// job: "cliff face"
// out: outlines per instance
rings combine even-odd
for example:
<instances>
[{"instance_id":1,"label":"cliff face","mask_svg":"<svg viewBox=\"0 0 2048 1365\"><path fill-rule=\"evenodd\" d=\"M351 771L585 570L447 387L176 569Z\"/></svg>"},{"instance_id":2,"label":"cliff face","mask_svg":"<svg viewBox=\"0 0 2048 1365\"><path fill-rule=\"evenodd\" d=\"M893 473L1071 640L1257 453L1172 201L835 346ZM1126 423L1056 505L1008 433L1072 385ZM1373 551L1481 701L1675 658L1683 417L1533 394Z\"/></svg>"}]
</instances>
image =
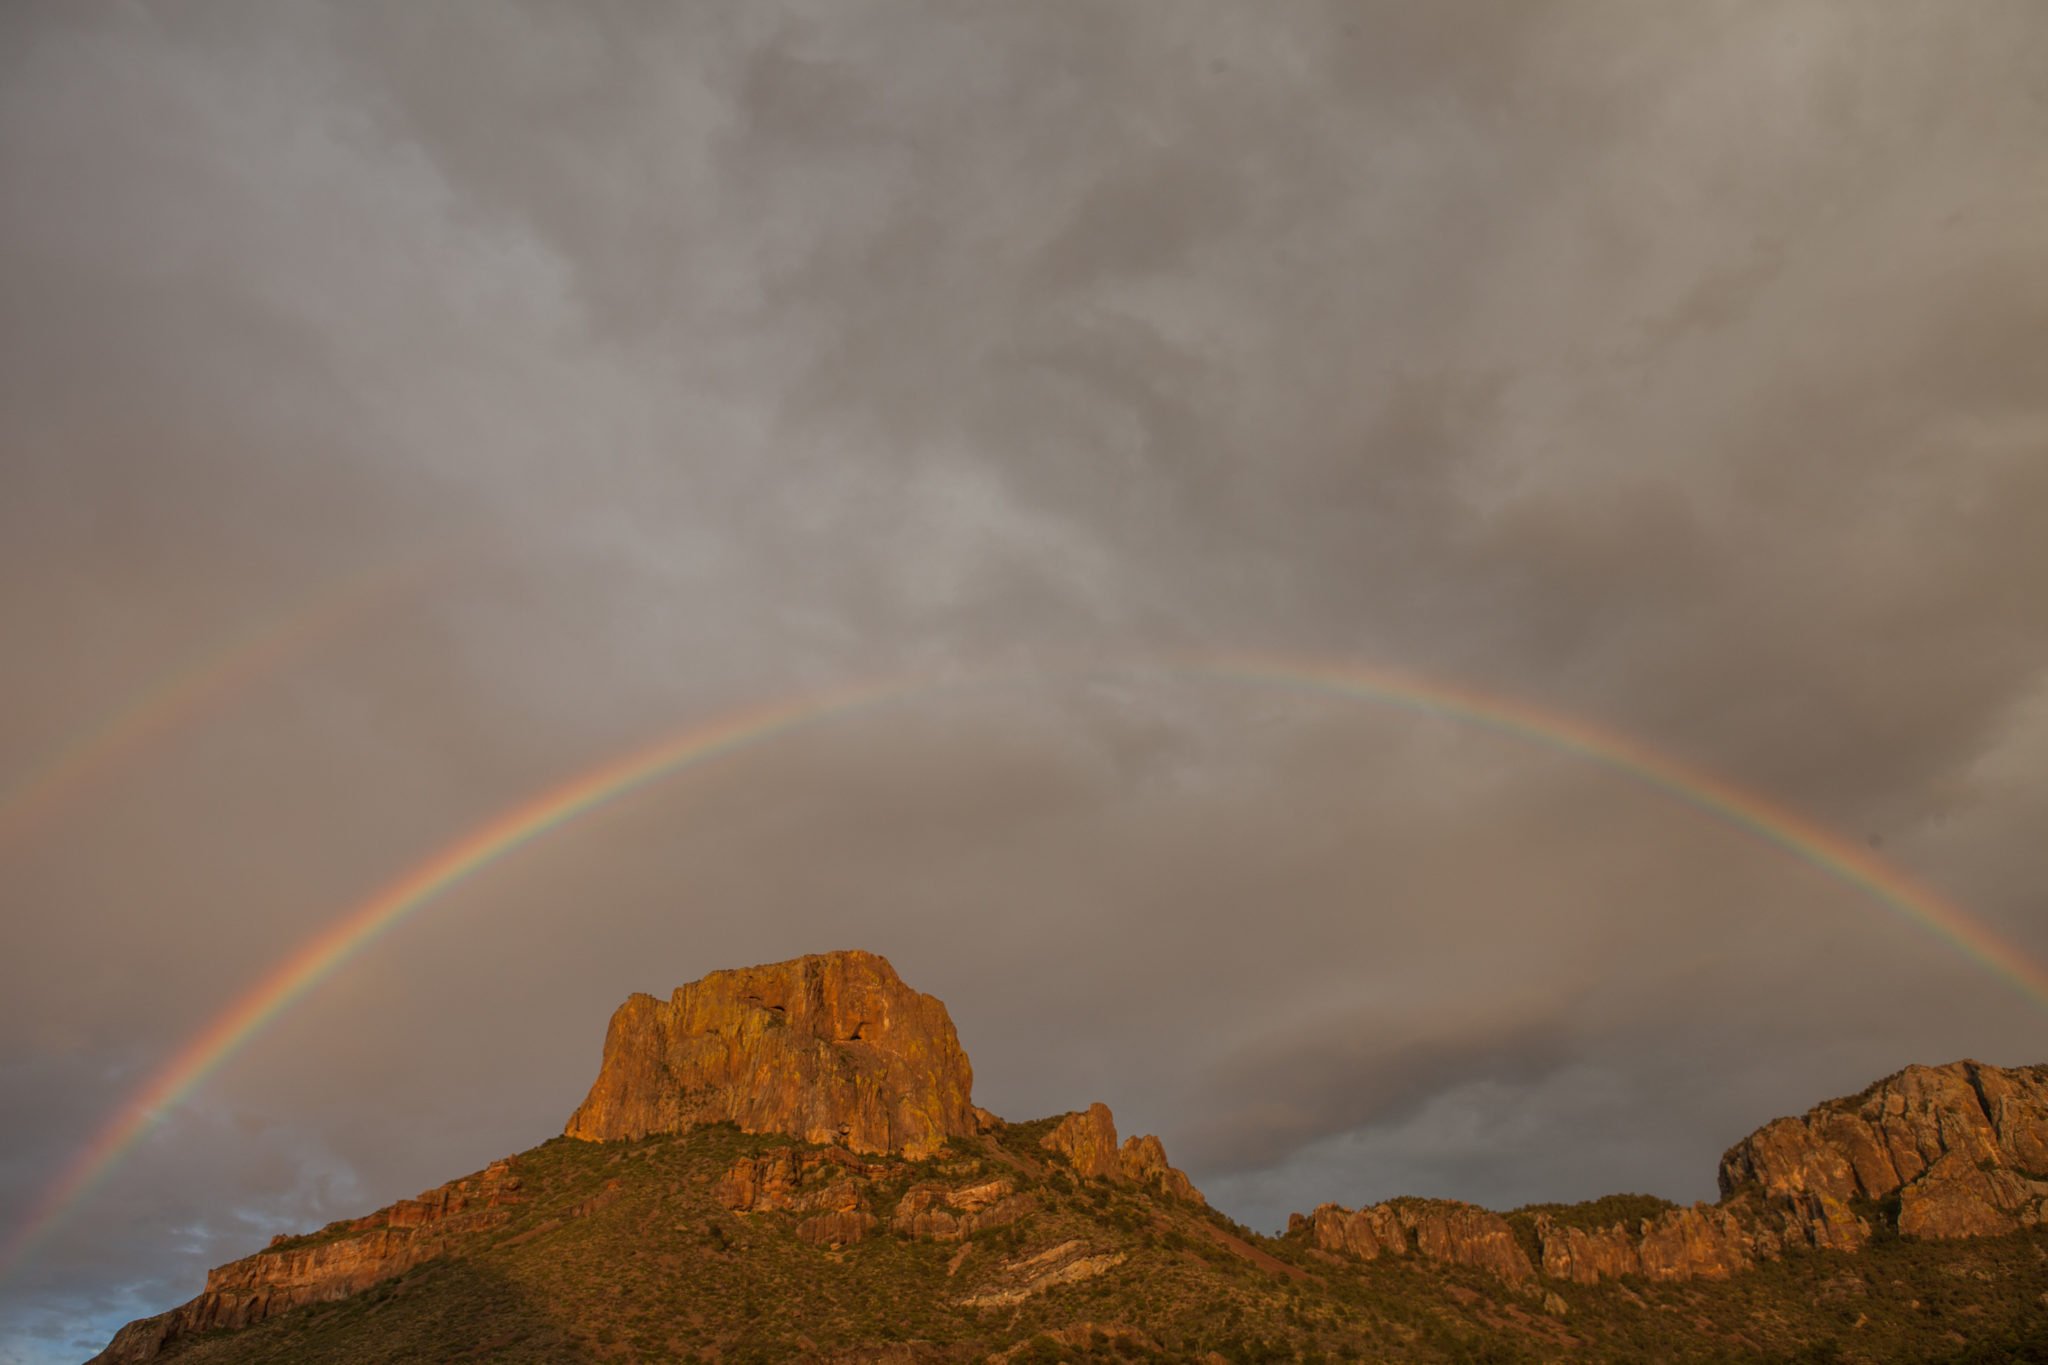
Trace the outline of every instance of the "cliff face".
<instances>
[{"instance_id":1,"label":"cliff face","mask_svg":"<svg viewBox=\"0 0 2048 1365\"><path fill-rule=\"evenodd\" d=\"M1821 1246L1854 1247L1870 1236L1870 1220L1855 1207L1898 1199L1897 1228L1904 1234L1933 1238L1998 1234L2041 1222L2048 1199L2048 1066L2005 1069L1963 1060L1940 1067L1911 1066L1849 1098L1818 1105L1801 1118L1781 1118L1757 1130L1723 1155L1719 1177L1724 1203L1746 1203L1782 1224L1786 1235Z\"/></svg>"},{"instance_id":2,"label":"cliff face","mask_svg":"<svg viewBox=\"0 0 2048 1365\"><path fill-rule=\"evenodd\" d=\"M1369 1261L1384 1255L1405 1256L1412 1252L1427 1260L1471 1266L1493 1272L1510 1283L1518 1284L1534 1278L1535 1270L1504 1217L1478 1206L1450 1200L1400 1199L1351 1211L1335 1204L1322 1204L1309 1215L1292 1214L1289 1231L1298 1235L1306 1233L1313 1245L1325 1251L1348 1254Z\"/></svg>"},{"instance_id":3,"label":"cliff face","mask_svg":"<svg viewBox=\"0 0 2048 1365\"><path fill-rule=\"evenodd\" d=\"M1587 1285L1628 1274L1658 1281L1725 1277L1754 1265L1759 1255L1759 1238L1747 1224L1726 1209L1698 1204L1691 1208L1669 1210L1653 1219L1642 1219L1633 1227L1620 1223L1593 1229L1561 1225L1547 1215L1537 1216L1536 1227L1544 1275ZM1777 1253L1778 1242L1766 1236L1762 1244L1765 1258Z\"/></svg>"},{"instance_id":4,"label":"cliff face","mask_svg":"<svg viewBox=\"0 0 2048 1365\"><path fill-rule=\"evenodd\" d=\"M885 958L856 951L809 956L766 966L716 972L676 990L668 1001L635 994L614 1014L607 1034L600 1075L564 1129L568 1136L593 1141L635 1138L727 1120L752 1133L783 1133L864 1153L929 1156L950 1137L975 1134L971 1068L943 1003L904 985Z\"/></svg>"}]
</instances>

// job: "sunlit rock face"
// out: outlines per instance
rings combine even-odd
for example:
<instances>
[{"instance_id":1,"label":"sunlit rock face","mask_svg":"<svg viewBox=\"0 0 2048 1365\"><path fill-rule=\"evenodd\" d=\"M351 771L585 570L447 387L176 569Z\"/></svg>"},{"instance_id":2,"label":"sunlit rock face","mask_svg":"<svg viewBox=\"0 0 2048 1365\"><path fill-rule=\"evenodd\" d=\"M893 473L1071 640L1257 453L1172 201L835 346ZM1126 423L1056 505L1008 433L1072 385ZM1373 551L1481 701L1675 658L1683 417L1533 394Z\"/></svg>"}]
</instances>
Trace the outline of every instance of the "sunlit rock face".
<instances>
[{"instance_id":1,"label":"sunlit rock face","mask_svg":"<svg viewBox=\"0 0 2048 1365\"><path fill-rule=\"evenodd\" d=\"M1199 1204L1207 1201L1184 1172L1170 1165L1159 1137L1152 1135L1133 1136L1119 1145L1114 1117L1108 1106L1098 1101L1085 1110L1066 1114L1042 1140L1041 1147L1062 1157L1079 1176L1152 1186L1171 1196Z\"/></svg>"},{"instance_id":2,"label":"sunlit rock face","mask_svg":"<svg viewBox=\"0 0 2048 1365\"><path fill-rule=\"evenodd\" d=\"M1758 1259L1775 1257L1781 1246L1768 1233L1762 1237L1731 1211L1702 1204L1687 1208L1671 1208L1653 1218L1592 1229L1561 1225L1546 1215L1535 1219L1543 1274L1583 1284L1632 1275L1660 1282L1699 1277L1721 1279L1751 1267Z\"/></svg>"},{"instance_id":3,"label":"sunlit rock face","mask_svg":"<svg viewBox=\"0 0 2048 1365\"><path fill-rule=\"evenodd\" d=\"M930 1156L950 1137L976 1134L971 1068L943 1002L907 987L884 957L848 950L712 974L676 990L668 1001L636 993L613 1014L599 1075L564 1130L569 1137L602 1141L684 1131L700 1124L727 1120L752 1133L783 1133L864 1153Z\"/></svg>"},{"instance_id":4,"label":"sunlit rock face","mask_svg":"<svg viewBox=\"0 0 2048 1365\"><path fill-rule=\"evenodd\" d=\"M1851 1097L1823 1103L1802 1117L1779 1119L1759 1129L1723 1155L1719 1176L1725 1203L1745 1196L1763 1209L1781 1211L1787 1236L1824 1246L1853 1247L1869 1236L1869 1221L1855 1206L1896 1200L1899 1232L1933 1238L1998 1234L2041 1222L2048 1199L2048 1065L2006 1069L1966 1060L1936 1067L1910 1066Z\"/></svg>"},{"instance_id":5,"label":"sunlit rock face","mask_svg":"<svg viewBox=\"0 0 2048 1365\"><path fill-rule=\"evenodd\" d=\"M1999 1235L2048 1221L2048 1065L2008 1069L1962 1060L1939 1067L1910 1066L1852 1097L1821 1103L1802 1117L1773 1120L1727 1150L1719 1171L1723 1200L1597 1226L1578 1226L1541 1211L1531 1218L1536 1268L1546 1277L1586 1284L1631 1275L1654 1281L1727 1278L1800 1245L1855 1252L1881 1230L1934 1239ZM1330 1203L1291 1220L1290 1229L1320 1250L1366 1260L1411 1254L1487 1269L1516 1284L1535 1272L1501 1216L1450 1201L1401 1199L1352 1211Z\"/></svg>"},{"instance_id":6,"label":"sunlit rock face","mask_svg":"<svg viewBox=\"0 0 2048 1365\"><path fill-rule=\"evenodd\" d=\"M1499 1214L1461 1201L1406 1198L1352 1210L1333 1203L1321 1205L1308 1215L1292 1215L1290 1231L1308 1234L1313 1245L1322 1250L1376 1261L1381 1255L1406 1256L1412 1251L1425 1259L1485 1269L1514 1284L1534 1278L1535 1270L1506 1221Z\"/></svg>"},{"instance_id":7,"label":"sunlit rock face","mask_svg":"<svg viewBox=\"0 0 2048 1365\"><path fill-rule=\"evenodd\" d=\"M1085 1178L1121 1179L1123 1173L1113 1116L1106 1105L1096 1101L1088 1110L1066 1115L1042 1141L1044 1147L1065 1157L1076 1173Z\"/></svg>"}]
</instances>

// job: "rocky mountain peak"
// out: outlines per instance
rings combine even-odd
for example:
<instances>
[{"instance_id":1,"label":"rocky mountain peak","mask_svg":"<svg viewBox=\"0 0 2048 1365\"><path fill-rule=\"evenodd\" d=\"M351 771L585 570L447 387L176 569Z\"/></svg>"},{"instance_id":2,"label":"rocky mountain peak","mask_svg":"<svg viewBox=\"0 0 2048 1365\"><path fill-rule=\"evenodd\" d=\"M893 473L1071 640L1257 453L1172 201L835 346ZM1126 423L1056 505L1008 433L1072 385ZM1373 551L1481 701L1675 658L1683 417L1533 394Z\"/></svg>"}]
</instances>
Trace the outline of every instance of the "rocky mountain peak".
<instances>
[{"instance_id":1,"label":"rocky mountain peak","mask_svg":"<svg viewBox=\"0 0 2048 1365\"><path fill-rule=\"evenodd\" d=\"M783 1133L864 1153L928 1157L950 1137L976 1133L971 1067L943 1002L906 986L886 959L870 952L840 951L747 968L719 971L676 989L667 1001L637 993L620 1006L610 1021L599 1076L564 1128L567 1136L596 1142L684 1131L701 1124L728 1121L751 1133Z\"/></svg>"},{"instance_id":2,"label":"rocky mountain peak","mask_svg":"<svg viewBox=\"0 0 2048 1365\"><path fill-rule=\"evenodd\" d=\"M1898 1231L1924 1237L1992 1235L2039 1223L2048 1209L2048 1066L2002 1068L1964 1059L1941 1066L1911 1065L1850 1097L1824 1102L1800 1117L1773 1120L1727 1151L1718 1174L1724 1202L1742 1201L1783 1210L1815 1245L1857 1246L1868 1234L1867 1220L1856 1206L1895 1200Z\"/></svg>"}]
</instances>

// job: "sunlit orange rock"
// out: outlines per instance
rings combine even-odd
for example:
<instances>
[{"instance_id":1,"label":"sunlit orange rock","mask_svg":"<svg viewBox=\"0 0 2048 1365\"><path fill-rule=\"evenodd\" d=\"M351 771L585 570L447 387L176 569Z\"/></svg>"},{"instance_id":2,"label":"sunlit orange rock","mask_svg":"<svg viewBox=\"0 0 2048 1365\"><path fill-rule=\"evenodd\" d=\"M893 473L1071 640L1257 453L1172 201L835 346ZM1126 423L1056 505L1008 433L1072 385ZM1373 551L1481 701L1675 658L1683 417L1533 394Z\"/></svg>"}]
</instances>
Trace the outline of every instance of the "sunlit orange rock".
<instances>
[{"instance_id":1,"label":"sunlit orange rock","mask_svg":"<svg viewBox=\"0 0 2048 1365\"><path fill-rule=\"evenodd\" d=\"M1939 1238L2003 1233L2041 1222L2048 1199L2048 1077L2048 1065L2006 1069L1966 1060L1938 1067L1910 1066L1853 1096L1819 1105L1802 1117L1774 1120L1731 1148L1722 1159L1719 1177L1725 1202L1745 1201L1764 1219L1777 1219L1786 1238L1839 1249L1855 1249L1871 1235L1870 1216L1881 1202L1896 1196L1898 1229L1909 1235Z\"/></svg>"},{"instance_id":2,"label":"sunlit orange rock","mask_svg":"<svg viewBox=\"0 0 2048 1365\"><path fill-rule=\"evenodd\" d=\"M1140 1185L1151 1185L1172 1196L1200 1204L1206 1204L1205 1198L1183 1171L1169 1165L1160 1139L1152 1134L1128 1138L1120 1149L1121 1168L1125 1178Z\"/></svg>"},{"instance_id":3,"label":"sunlit orange rock","mask_svg":"<svg viewBox=\"0 0 2048 1365\"><path fill-rule=\"evenodd\" d=\"M1320 1206L1309 1216L1293 1215L1289 1231L1307 1231L1315 1247L1372 1261L1383 1254L1405 1256L1412 1250L1422 1258L1487 1270L1514 1284L1534 1278L1535 1268L1503 1217L1493 1211L1459 1201L1428 1199L1400 1199L1351 1211L1333 1203Z\"/></svg>"},{"instance_id":4,"label":"sunlit orange rock","mask_svg":"<svg viewBox=\"0 0 2048 1365\"><path fill-rule=\"evenodd\" d=\"M1066 1115L1042 1140L1042 1146L1065 1157L1076 1173L1085 1178L1120 1179L1123 1173L1115 1126L1110 1108L1097 1101L1085 1111Z\"/></svg>"},{"instance_id":5,"label":"sunlit orange rock","mask_svg":"<svg viewBox=\"0 0 2048 1365\"><path fill-rule=\"evenodd\" d=\"M1064 1157L1078 1175L1148 1185L1170 1195L1197 1203L1207 1203L1186 1174L1168 1163L1162 1142L1154 1135L1133 1136L1119 1147L1113 1114L1107 1106L1096 1101L1085 1112L1069 1113L1041 1141L1041 1146Z\"/></svg>"},{"instance_id":6,"label":"sunlit orange rock","mask_svg":"<svg viewBox=\"0 0 2048 1365\"><path fill-rule=\"evenodd\" d=\"M982 1229L1000 1226L1016 1220L1037 1204L1030 1195L1016 1193L1013 1180L1001 1178L963 1187L951 1188L928 1184L913 1185L900 1200L890 1222L891 1229L906 1236L927 1237L940 1241L959 1241Z\"/></svg>"},{"instance_id":7,"label":"sunlit orange rock","mask_svg":"<svg viewBox=\"0 0 2048 1365\"><path fill-rule=\"evenodd\" d=\"M1543 1274L1587 1285L1630 1274L1661 1281L1725 1277L1754 1265L1758 1257L1757 1237L1734 1212L1700 1203L1689 1208L1669 1209L1655 1217L1593 1229L1560 1225L1545 1214L1536 1219Z\"/></svg>"},{"instance_id":8,"label":"sunlit orange rock","mask_svg":"<svg viewBox=\"0 0 2048 1365\"><path fill-rule=\"evenodd\" d=\"M976 1134L971 1068L943 1003L904 984L887 961L876 954L847 950L757 967L716 972L676 990L668 1001L634 994L615 1012L608 1031L600 1074L564 1130L571 1137L599 1142L684 1131L701 1124L728 1120L751 1133L784 1133L861 1152L930 1156L950 1137Z\"/></svg>"}]
</instances>

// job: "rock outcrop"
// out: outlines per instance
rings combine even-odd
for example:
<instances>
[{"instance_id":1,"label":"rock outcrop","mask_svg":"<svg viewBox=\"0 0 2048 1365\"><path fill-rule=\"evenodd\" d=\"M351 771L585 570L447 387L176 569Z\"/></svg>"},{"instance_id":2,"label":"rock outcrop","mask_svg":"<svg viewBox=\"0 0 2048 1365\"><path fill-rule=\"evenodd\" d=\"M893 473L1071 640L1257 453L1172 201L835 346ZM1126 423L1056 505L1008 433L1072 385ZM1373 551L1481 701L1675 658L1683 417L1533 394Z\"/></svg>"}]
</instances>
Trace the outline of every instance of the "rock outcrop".
<instances>
[{"instance_id":1,"label":"rock outcrop","mask_svg":"<svg viewBox=\"0 0 2048 1365\"><path fill-rule=\"evenodd\" d=\"M431 1190L362 1218L337 1222L307 1237L276 1237L268 1249L209 1271L202 1293L174 1310L125 1325L90 1365L128 1365L153 1360L180 1337L216 1329L245 1327L301 1305L336 1300L355 1294L444 1252L452 1242L507 1221L510 1205L522 1202L521 1181L511 1160L500 1160L477 1174Z\"/></svg>"},{"instance_id":2,"label":"rock outcrop","mask_svg":"<svg viewBox=\"0 0 2048 1365\"><path fill-rule=\"evenodd\" d=\"M720 1180L713 1193L718 1202L735 1213L788 1212L800 1215L794 1230L799 1239L820 1246L849 1245L860 1241L879 1224L869 1203L870 1168L840 1148L789 1148L738 1159Z\"/></svg>"},{"instance_id":3,"label":"rock outcrop","mask_svg":"<svg viewBox=\"0 0 2048 1365\"><path fill-rule=\"evenodd\" d=\"M1017 1193L1013 1181L1003 1178L955 1189L933 1184L915 1184L903 1195L890 1221L891 1230L907 1236L929 1237L939 1241L958 1241L984 1229L1002 1226L1016 1220L1037 1204L1030 1195Z\"/></svg>"},{"instance_id":4,"label":"rock outcrop","mask_svg":"<svg viewBox=\"0 0 2048 1365\"><path fill-rule=\"evenodd\" d=\"M1725 1277L1783 1255L1788 1244L1854 1252L1885 1225L1916 1238L1992 1236L2048 1222L2048 1066L2005 1069L1964 1060L1941 1067L1910 1066L1852 1097L1828 1102L1800 1117L1773 1120L1727 1151L1719 1168L1722 1201L1594 1227L1567 1224L1545 1211L1532 1220L1542 1275L1583 1284L1630 1275L1656 1281ZM1499 1215L1445 1201L1398 1200L1353 1211L1329 1203L1290 1220L1290 1231L1323 1250L1367 1260L1414 1251L1429 1258L1483 1267L1517 1284L1533 1273L1530 1261Z\"/></svg>"},{"instance_id":5,"label":"rock outcrop","mask_svg":"<svg viewBox=\"0 0 2048 1365\"><path fill-rule=\"evenodd\" d=\"M1127 1260L1127 1253L1094 1251L1081 1240L1069 1240L1001 1268L1004 1279L998 1286L961 1300L963 1306L978 1308L1012 1307L1048 1290L1099 1276Z\"/></svg>"},{"instance_id":6,"label":"rock outcrop","mask_svg":"<svg viewBox=\"0 0 2048 1365\"><path fill-rule=\"evenodd\" d=\"M786 1213L796 1216L793 1230L799 1239L821 1246L842 1246L860 1242L882 1224L875 1210L876 1180L883 1173L842 1149L792 1147L737 1159L713 1188L715 1201L735 1214ZM958 1187L929 1181L911 1184L887 1219L890 1230L903 1236L960 1242L975 1232L1011 1223L1037 1206L1032 1195L1019 1193L1013 1179L999 1178Z\"/></svg>"},{"instance_id":7,"label":"rock outcrop","mask_svg":"<svg viewBox=\"0 0 2048 1365\"><path fill-rule=\"evenodd\" d=\"M1140 1185L1151 1185L1171 1196L1199 1204L1206 1204L1205 1198L1184 1172L1168 1163L1161 1140L1152 1134L1128 1138L1120 1150L1120 1161L1124 1178Z\"/></svg>"},{"instance_id":8,"label":"rock outcrop","mask_svg":"<svg viewBox=\"0 0 2048 1365\"><path fill-rule=\"evenodd\" d=\"M1123 1171L1113 1116L1107 1105L1095 1101L1086 1111L1067 1114L1042 1140L1043 1147L1064 1157L1076 1174L1085 1178L1122 1179Z\"/></svg>"},{"instance_id":9,"label":"rock outcrop","mask_svg":"<svg viewBox=\"0 0 2048 1365\"><path fill-rule=\"evenodd\" d=\"M1759 1238L1741 1219L1726 1209L1700 1204L1690 1208L1670 1209L1655 1217L1594 1228L1562 1225L1546 1214L1535 1219L1541 1254L1541 1269L1546 1276L1587 1285L1627 1275L1662 1281L1696 1278L1722 1278L1756 1264ZM1776 1254L1776 1243L1765 1239L1764 1257Z\"/></svg>"},{"instance_id":10,"label":"rock outcrop","mask_svg":"<svg viewBox=\"0 0 2048 1365\"><path fill-rule=\"evenodd\" d=\"M667 1002L643 994L630 997L611 1018L599 1077L566 1126L566 1135L596 1142L683 1131L701 1124L728 1120L751 1133L783 1133L860 1152L927 1157L950 1137L977 1133L970 1065L942 1002L905 986L885 958L849 950L745 969L716 972L676 990Z\"/></svg>"},{"instance_id":11,"label":"rock outcrop","mask_svg":"<svg viewBox=\"0 0 2048 1365\"><path fill-rule=\"evenodd\" d=\"M2048 1202L2048 1066L2002 1069L1967 1060L1936 1067L1910 1066L1856 1095L1817 1106L1802 1117L1773 1120L1730 1149L1722 1159L1719 1175L1724 1204L1748 1206L1788 1238L1818 1246L1852 1249L1867 1240L1886 1200L1898 1199L1897 1229L1907 1235L1934 1238L1996 1234L2041 1222Z\"/></svg>"},{"instance_id":12,"label":"rock outcrop","mask_svg":"<svg viewBox=\"0 0 2048 1365\"><path fill-rule=\"evenodd\" d=\"M1319 1206L1309 1215L1292 1215L1289 1233L1306 1233L1313 1245L1325 1251L1347 1254L1369 1261L1384 1255L1406 1256L1412 1251L1425 1259L1484 1269L1515 1285L1533 1279L1536 1270L1503 1216L1481 1207L1452 1200L1400 1199L1351 1211L1333 1203Z\"/></svg>"},{"instance_id":13,"label":"rock outcrop","mask_svg":"<svg viewBox=\"0 0 2048 1365\"><path fill-rule=\"evenodd\" d=\"M1161 1141L1154 1135L1133 1136L1119 1147L1114 1119L1108 1106L1096 1101L1085 1111L1066 1114L1040 1142L1045 1149L1061 1156L1079 1176L1150 1185L1169 1195L1197 1203L1207 1202L1184 1172L1169 1165Z\"/></svg>"}]
</instances>

